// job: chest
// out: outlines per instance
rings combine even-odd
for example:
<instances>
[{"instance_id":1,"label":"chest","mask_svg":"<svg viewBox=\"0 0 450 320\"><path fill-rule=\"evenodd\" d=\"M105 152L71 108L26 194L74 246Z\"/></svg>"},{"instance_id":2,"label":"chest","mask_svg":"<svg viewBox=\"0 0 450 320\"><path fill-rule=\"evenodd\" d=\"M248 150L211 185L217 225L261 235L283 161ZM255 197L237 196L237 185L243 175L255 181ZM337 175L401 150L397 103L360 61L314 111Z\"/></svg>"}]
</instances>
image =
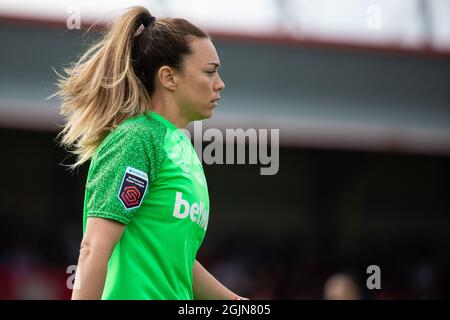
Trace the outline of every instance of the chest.
<instances>
[{"instance_id":1,"label":"chest","mask_svg":"<svg viewBox=\"0 0 450 320\"><path fill-rule=\"evenodd\" d=\"M208 224L210 207L207 183L201 163L190 141L185 137L171 138L164 148L166 156L159 171L155 181L150 185L148 196L146 202L147 213L151 216L151 220L156 221L171 227L176 227L177 230L185 229L190 232L197 230L200 232L205 232Z\"/></svg>"}]
</instances>

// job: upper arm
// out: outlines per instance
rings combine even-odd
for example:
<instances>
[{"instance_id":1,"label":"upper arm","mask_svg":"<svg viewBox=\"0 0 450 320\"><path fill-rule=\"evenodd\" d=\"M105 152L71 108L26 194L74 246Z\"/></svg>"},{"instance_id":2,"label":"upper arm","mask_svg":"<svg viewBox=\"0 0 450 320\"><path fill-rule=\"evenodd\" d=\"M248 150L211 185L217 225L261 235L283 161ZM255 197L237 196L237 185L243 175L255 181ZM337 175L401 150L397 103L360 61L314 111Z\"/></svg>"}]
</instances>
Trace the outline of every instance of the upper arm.
<instances>
[{"instance_id":1,"label":"upper arm","mask_svg":"<svg viewBox=\"0 0 450 320\"><path fill-rule=\"evenodd\" d=\"M147 191L149 182L148 176L150 167L146 146L143 140L139 135L132 131L123 131L114 135L107 145L100 147L91 164L92 167L86 185L86 213L87 217L100 217L115 220L124 224L128 224L132 219L136 211L142 203Z\"/></svg>"},{"instance_id":2,"label":"upper arm","mask_svg":"<svg viewBox=\"0 0 450 320\"><path fill-rule=\"evenodd\" d=\"M81 249L88 248L88 250L95 248L97 253L103 253L109 257L111 254L115 246L120 239L125 229L125 225L119 222L113 220L95 217L91 217L87 219L86 227L81 246Z\"/></svg>"}]
</instances>

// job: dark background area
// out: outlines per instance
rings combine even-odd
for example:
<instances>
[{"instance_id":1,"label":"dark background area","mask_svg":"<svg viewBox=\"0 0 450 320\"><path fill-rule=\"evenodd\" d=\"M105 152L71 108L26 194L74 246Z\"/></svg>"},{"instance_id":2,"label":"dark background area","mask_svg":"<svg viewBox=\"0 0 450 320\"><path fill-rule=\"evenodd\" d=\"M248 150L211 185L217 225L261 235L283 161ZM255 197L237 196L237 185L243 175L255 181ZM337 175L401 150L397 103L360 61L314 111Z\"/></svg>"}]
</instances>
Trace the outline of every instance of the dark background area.
<instances>
[{"instance_id":1,"label":"dark background area","mask_svg":"<svg viewBox=\"0 0 450 320\"><path fill-rule=\"evenodd\" d=\"M199 254L199 261L228 286L254 299L321 299L325 280L336 272L347 272L353 275L367 299L446 298L450 297L450 258L450 200L448 189L450 157L392 152L372 152L280 147L280 170L275 176L260 176L260 165L204 165L209 187L211 208L208 232ZM2 181L0 188L0 298L66 298L71 295L66 285L68 266L77 264L78 248L82 234L82 211L88 163L72 173L62 165L72 163L74 159L55 143L56 134L52 132L0 129ZM368 265L378 265L381 270L381 290L366 289L367 269Z\"/></svg>"}]
</instances>

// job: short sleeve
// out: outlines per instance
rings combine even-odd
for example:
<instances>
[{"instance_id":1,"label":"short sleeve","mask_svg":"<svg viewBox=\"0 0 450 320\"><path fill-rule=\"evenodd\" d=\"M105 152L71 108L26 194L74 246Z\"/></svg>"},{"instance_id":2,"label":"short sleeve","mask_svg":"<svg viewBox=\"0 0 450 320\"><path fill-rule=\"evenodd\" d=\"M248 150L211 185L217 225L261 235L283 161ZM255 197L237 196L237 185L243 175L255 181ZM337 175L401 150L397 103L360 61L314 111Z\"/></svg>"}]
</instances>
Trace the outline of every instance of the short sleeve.
<instances>
[{"instance_id":1,"label":"short sleeve","mask_svg":"<svg viewBox=\"0 0 450 320\"><path fill-rule=\"evenodd\" d=\"M99 217L111 219L127 224L131 221L135 213L143 202L149 187L149 181L150 163L143 138L139 135L135 135L131 132L124 131L117 134L104 145L101 145L92 159L90 171L86 185L87 208L86 206L87 217Z\"/></svg>"}]
</instances>

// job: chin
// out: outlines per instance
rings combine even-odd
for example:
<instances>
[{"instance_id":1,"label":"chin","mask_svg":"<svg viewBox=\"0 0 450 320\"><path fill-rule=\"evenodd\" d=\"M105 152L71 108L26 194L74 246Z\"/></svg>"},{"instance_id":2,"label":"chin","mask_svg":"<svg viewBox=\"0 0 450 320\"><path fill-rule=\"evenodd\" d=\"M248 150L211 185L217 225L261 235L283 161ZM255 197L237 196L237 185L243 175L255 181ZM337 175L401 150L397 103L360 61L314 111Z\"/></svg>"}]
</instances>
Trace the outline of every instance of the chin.
<instances>
[{"instance_id":1,"label":"chin","mask_svg":"<svg viewBox=\"0 0 450 320\"><path fill-rule=\"evenodd\" d=\"M212 110L208 112L204 115L204 119L208 119L212 117L213 115L213 111Z\"/></svg>"},{"instance_id":2,"label":"chin","mask_svg":"<svg viewBox=\"0 0 450 320\"><path fill-rule=\"evenodd\" d=\"M211 118L212 114L213 113L201 113L203 114L198 114L192 117L189 121L198 121L205 120Z\"/></svg>"},{"instance_id":3,"label":"chin","mask_svg":"<svg viewBox=\"0 0 450 320\"><path fill-rule=\"evenodd\" d=\"M208 106L204 106L190 109L192 110L192 111L190 115L191 118L190 121L196 121L208 119L212 117L213 116L214 108L213 106L209 105Z\"/></svg>"},{"instance_id":4,"label":"chin","mask_svg":"<svg viewBox=\"0 0 450 320\"><path fill-rule=\"evenodd\" d=\"M213 109L209 110L205 110L197 115L196 119L194 120L203 120L211 118L213 115Z\"/></svg>"}]
</instances>

